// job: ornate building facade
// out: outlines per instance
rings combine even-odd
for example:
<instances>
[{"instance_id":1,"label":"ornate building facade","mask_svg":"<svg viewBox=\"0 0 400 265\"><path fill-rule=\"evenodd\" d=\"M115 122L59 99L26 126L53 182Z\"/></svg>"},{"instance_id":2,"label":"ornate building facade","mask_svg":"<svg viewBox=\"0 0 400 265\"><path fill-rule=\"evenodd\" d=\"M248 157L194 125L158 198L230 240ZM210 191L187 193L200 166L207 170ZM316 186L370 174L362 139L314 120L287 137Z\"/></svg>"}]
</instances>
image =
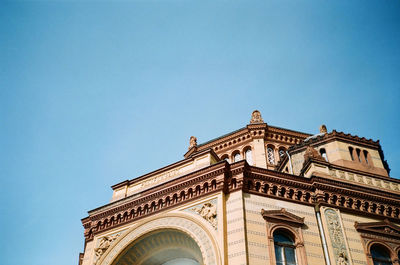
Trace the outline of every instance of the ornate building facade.
<instances>
[{"instance_id":1,"label":"ornate building facade","mask_svg":"<svg viewBox=\"0 0 400 265\"><path fill-rule=\"evenodd\" d=\"M379 142L335 131L328 132L325 126L321 126L319 134L314 135L281 128L265 124L259 111L254 111L249 124L245 127L202 144L197 144L196 137L191 137L189 147L182 160L134 179L125 181L112 186L113 192L111 203L88 212L88 216L82 219L84 229L85 247L79 258L79 265L161 265L201 264L210 265L296 265L364 265L388 264L399 265L400 247L400 180L391 177Z\"/></svg>"}]
</instances>

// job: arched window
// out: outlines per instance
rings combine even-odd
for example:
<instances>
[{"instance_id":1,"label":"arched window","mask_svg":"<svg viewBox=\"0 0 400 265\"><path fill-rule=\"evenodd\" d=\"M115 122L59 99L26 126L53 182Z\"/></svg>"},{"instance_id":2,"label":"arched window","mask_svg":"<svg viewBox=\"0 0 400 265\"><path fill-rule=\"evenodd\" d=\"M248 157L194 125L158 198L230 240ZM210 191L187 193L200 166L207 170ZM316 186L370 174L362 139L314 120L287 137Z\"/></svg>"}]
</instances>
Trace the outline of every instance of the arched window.
<instances>
[{"instance_id":1,"label":"arched window","mask_svg":"<svg viewBox=\"0 0 400 265\"><path fill-rule=\"evenodd\" d=\"M249 148L245 153L245 158L247 162L249 165L253 165L252 152L253 151Z\"/></svg>"},{"instance_id":2,"label":"arched window","mask_svg":"<svg viewBox=\"0 0 400 265\"><path fill-rule=\"evenodd\" d=\"M237 162L241 160L241 156L240 153L236 153L234 156L234 162Z\"/></svg>"},{"instance_id":3,"label":"arched window","mask_svg":"<svg viewBox=\"0 0 400 265\"><path fill-rule=\"evenodd\" d=\"M361 150L357 148L356 151L359 162L361 162Z\"/></svg>"},{"instance_id":4,"label":"arched window","mask_svg":"<svg viewBox=\"0 0 400 265\"><path fill-rule=\"evenodd\" d=\"M285 155L285 149L281 148L279 150L279 157L282 159Z\"/></svg>"},{"instance_id":5,"label":"arched window","mask_svg":"<svg viewBox=\"0 0 400 265\"><path fill-rule=\"evenodd\" d=\"M267 155L268 163L271 164L275 164L274 150L270 147L268 147L267 150Z\"/></svg>"},{"instance_id":6,"label":"arched window","mask_svg":"<svg viewBox=\"0 0 400 265\"><path fill-rule=\"evenodd\" d=\"M368 152L369 151L363 150L364 157L367 164L369 164L368 157Z\"/></svg>"},{"instance_id":7,"label":"arched window","mask_svg":"<svg viewBox=\"0 0 400 265\"><path fill-rule=\"evenodd\" d=\"M320 151L321 156L328 162L328 159L326 151L324 148L321 148Z\"/></svg>"},{"instance_id":8,"label":"arched window","mask_svg":"<svg viewBox=\"0 0 400 265\"><path fill-rule=\"evenodd\" d=\"M275 251L276 265L295 265L297 264L296 259L295 248L295 244L293 239L289 234L282 230L276 230L273 235L274 239L274 245Z\"/></svg>"},{"instance_id":9,"label":"arched window","mask_svg":"<svg viewBox=\"0 0 400 265\"><path fill-rule=\"evenodd\" d=\"M229 164L230 162L228 155L223 155L221 159L227 161Z\"/></svg>"},{"instance_id":10,"label":"arched window","mask_svg":"<svg viewBox=\"0 0 400 265\"><path fill-rule=\"evenodd\" d=\"M374 265L392 265L392 262L390 256L390 252L384 247L382 245L374 244L371 248L371 250L370 250Z\"/></svg>"},{"instance_id":11,"label":"arched window","mask_svg":"<svg viewBox=\"0 0 400 265\"><path fill-rule=\"evenodd\" d=\"M353 147L348 147L350 155L352 161L354 161L353 150L354 150Z\"/></svg>"}]
</instances>

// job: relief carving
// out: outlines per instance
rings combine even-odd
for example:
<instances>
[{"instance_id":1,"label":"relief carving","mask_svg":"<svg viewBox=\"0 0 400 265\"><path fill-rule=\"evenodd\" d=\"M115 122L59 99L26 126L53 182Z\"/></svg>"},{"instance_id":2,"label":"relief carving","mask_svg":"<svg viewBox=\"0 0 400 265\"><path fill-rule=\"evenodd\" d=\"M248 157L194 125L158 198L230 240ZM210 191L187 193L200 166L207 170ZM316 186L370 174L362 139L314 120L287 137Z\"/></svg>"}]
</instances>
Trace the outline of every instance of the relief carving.
<instances>
[{"instance_id":1,"label":"relief carving","mask_svg":"<svg viewBox=\"0 0 400 265\"><path fill-rule=\"evenodd\" d=\"M215 228L217 228L217 207L216 200L212 200L212 201L204 203L204 204L192 207L193 208L187 209L198 214L207 221Z\"/></svg>"},{"instance_id":2,"label":"relief carving","mask_svg":"<svg viewBox=\"0 0 400 265\"><path fill-rule=\"evenodd\" d=\"M331 244L334 252L334 258L336 262L336 265L349 265L349 257L346 246L345 242L345 238L340 220L338 215L336 211L332 209L328 209L324 211L326 219L329 233L329 235L331 240Z\"/></svg>"},{"instance_id":3,"label":"relief carving","mask_svg":"<svg viewBox=\"0 0 400 265\"><path fill-rule=\"evenodd\" d=\"M114 235L108 236L104 236L106 237L101 238L99 244L97 248L95 248L95 257L94 264L98 264L97 263L101 257L106 251L110 246L112 242L116 240L120 235L122 233L119 233Z\"/></svg>"},{"instance_id":4,"label":"relief carving","mask_svg":"<svg viewBox=\"0 0 400 265\"><path fill-rule=\"evenodd\" d=\"M348 265L347 258L344 253L340 253L339 257L337 261L337 265Z\"/></svg>"}]
</instances>

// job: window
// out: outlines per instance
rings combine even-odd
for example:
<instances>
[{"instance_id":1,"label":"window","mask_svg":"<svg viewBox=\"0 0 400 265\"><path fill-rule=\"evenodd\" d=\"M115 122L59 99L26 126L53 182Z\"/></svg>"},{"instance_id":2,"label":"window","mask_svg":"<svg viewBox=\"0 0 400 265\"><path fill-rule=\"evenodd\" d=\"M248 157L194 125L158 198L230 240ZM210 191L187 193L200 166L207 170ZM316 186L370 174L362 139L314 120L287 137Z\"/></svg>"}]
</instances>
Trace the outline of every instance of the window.
<instances>
[{"instance_id":1,"label":"window","mask_svg":"<svg viewBox=\"0 0 400 265\"><path fill-rule=\"evenodd\" d=\"M271 247L269 249L269 256L271 257L270 264L273 265L305 265L309 264L307 261L307 257L304 246L304 241L302 233L302 228L304 225L304 217L300 217L294 214L289 212L286 209L282 208L279 210L261 210L261 214L266 221L268 242Z\"/></svg>"},{"instance_id":2,"label":"window","mask_svg":"<svg viewBox=\"0 0 400 265\"><path fill-rule=\"evenodd\" d=\"M252 155L252 151L253 150L249 149L245 152L245 158L249 165L253 165Z\"/></svg>"},{"instance_id":3,"label":"window","mask_svg":"<svg viewBox=\"0 0 400 265\"><path fill-rule=\"evenodd\" d=\"M280 148L279 153L280 158L283 158L285 155L285 150L283 149L281 149Z\"/></svg>"},{"instance_id":4,"label":"window","mask_svg":"<svg viewBox=\"0 0 400 265\"><path fill-rule=\"evenodd\" d=\"M373 222L361 223L355 222L355 229L359 232L362 239L362 243L367 251L366 255L367 257L367 265L389 265L398 264L396 261L397 255L399 254L400 240L400 228L397 224L393 223L387 219L383 221L377 222Z\"/></svg>"},{"instance_id":5,"label":"window","mask_svg":"<svg viewBox=\"0 0 400 265\"><path fill-rule=\"evenodd\" d=\"M224 155L224 157L223 155L221 159L227 161L229 164L230 162L228 155Z\"/></svg>"},{"instance_id":6,"label":"window","mask_svg":"<svg viewBox=\"0 0 400 265\"><path fill-rule=\"evenodd\" d=\"M364 157L367 164L369 164L368 159L368 152L365 150L363 150Z\"/></svg>"},{"instance_id":7,"label":"window","mask_svg":"<svg viewBox=\"0 0 400 265\"><path fill-rule=\"evenodd\" d=\"M360 153L361 155L361 150L357 148L356 151L359 162L361 162L361 156Z\"/></svg>"},{"instance_id":8,"label":"window","mask_svg":"<svg viewBox=\"0 0 400 265\"><path fill-rule=\"evenodd\" d=\"M392 265L392 262L390 256L390 252L384 247L382 245L374 244L371 248L371 250L370 250L374 265Z\"/></svg>"},{"instance_id":9,"label":"window","mask_svg":"<svg viewBox=\"0 0 400 265\"><path fill-rule=\"evenodd\" d=\"M241 156L240 153L236 153L234 156L234 162L237 162L241 160Z\"/></svg>"},{"instance_id":10,"label":"window","mask_svg":"<svg viewBox=\"0 0 400 265\"><path fill-rule=\"evenodd\" d=\"M348 147L350 155L352 161L354 161L353 150L354 150L353 147Z\"/></svg>"},{"instance_id":11,"label":"window","mask_svg":"<svg viewBox=\"0 0 400 265\"><path fill-rule=\"evenodd\" d=\"M274 234L274 245L275 251L276 265L296 265L295 245L294 241L291 236L284 231L280 230L276 230Z\"/></svg>"},{"instance_id":12,"label":"window","mask_svg":"<svg viewBox=\"0 0 400 265\"><path fill-rule=\"evenodd\" d=\"M271 147L268 147L267 150L267 155L268 163L271 164L275 164L274 151Z\"/></svg>"},{"instance_id":13,"label":"window","mask_svg":"<svg viewBox=\"0 0 400 265\"><path fill-rule=\"evenodd\" d=\"M325 159L325 161L329 162L328 161L328 156L327 158L326 150L323 148L321 148L320 151L321 156Z\"/></svg>"}]
</instances>

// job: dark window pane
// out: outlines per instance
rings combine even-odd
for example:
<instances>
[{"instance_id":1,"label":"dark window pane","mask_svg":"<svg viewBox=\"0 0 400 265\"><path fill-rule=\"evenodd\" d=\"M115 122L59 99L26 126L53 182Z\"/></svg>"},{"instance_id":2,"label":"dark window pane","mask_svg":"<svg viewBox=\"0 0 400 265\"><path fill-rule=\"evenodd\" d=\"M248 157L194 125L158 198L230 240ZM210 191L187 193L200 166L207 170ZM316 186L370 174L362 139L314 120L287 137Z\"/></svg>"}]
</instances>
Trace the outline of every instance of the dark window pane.
<instances>
[{"instance_id":1,"label":"dark window pane","mask_svg":"<svg viewBox=\"0 0 400 265\"><path fill-rule=\"evenodd\" d=\"M283 258L283 248L280 246L275 245L275 253L277 265L281 263L283 264L284 259Z\"/></svg>"},{"instance_id":2,"label":"dark window pane","mask_svg":"<svg viewBox=\"0 0 400 265\"><path fill-rule=\"evenodd\" d=\"M294 243L292 239L288 236L287 235L280 232L276 232L278 233L274 233L274 242L277 243L285 244L294 245Z\"/></svg>"},{"instance_id":3,"label":"dark window pane","mask_svg":"<svg viewBox=\"0 0 400 265\"><path fill-rule=\"evenodd\" d=\"M374 245L373 247L372 245L371 252L372 258L378 260L383 261L387 261L391 262L390 254L386 248L379 245Z\"/></svg>"},{"instance_id":4,"label":"dark window pane","mask_svg":"<svg viewBox=\"0 0 400 265\"><path fill-rule=\"evenodd\" d=\"M296 263L295 254L295 250L293 248L289 248L287 246L284 250L285 254L286 262L287 265L295 265Z\"/></svg>"},{"instance_id":5,"label":"dark window pane","mask_svg":"<svg viewBox=\"0 0 400 265\"><path fill-rule=\"evenodd\" d=\"M392 262L382 261L380 261L374 260L374 265L392 265Z\"/></svg>"}]
</instances>

